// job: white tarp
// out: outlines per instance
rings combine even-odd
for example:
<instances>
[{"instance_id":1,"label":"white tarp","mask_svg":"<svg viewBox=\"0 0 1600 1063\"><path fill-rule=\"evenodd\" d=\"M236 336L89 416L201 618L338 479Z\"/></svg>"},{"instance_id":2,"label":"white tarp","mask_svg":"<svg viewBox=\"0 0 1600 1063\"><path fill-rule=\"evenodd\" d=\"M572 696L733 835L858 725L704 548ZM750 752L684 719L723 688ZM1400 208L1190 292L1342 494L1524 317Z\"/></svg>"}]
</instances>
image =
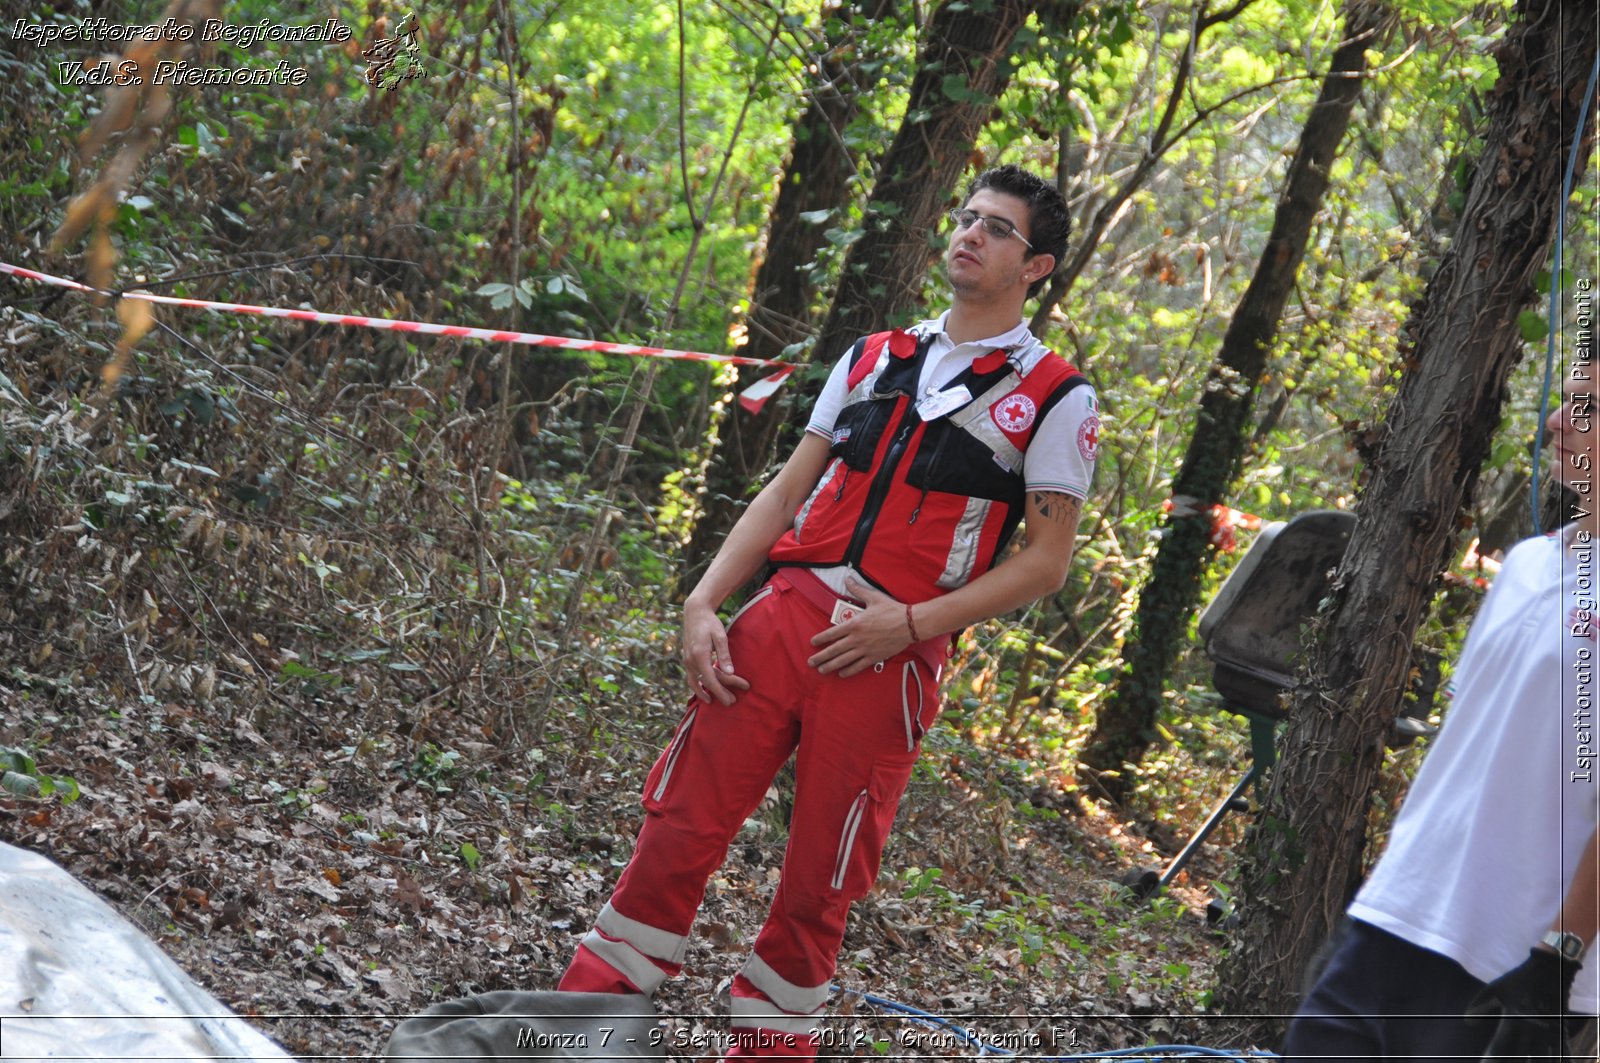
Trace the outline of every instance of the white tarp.
<instances>
[{"instance_id":1,"label":"white tarp","mask_svg":"<svg viewBox=\"0 0 1600 1063\"><path fill-rule=\"evenodd\" d=\"M65 871L42 856L0 842L0 1060L51 1059L201 1061L284 1061L292 1058L190 979L155 943Z\"/></svg>"}]
</instances>

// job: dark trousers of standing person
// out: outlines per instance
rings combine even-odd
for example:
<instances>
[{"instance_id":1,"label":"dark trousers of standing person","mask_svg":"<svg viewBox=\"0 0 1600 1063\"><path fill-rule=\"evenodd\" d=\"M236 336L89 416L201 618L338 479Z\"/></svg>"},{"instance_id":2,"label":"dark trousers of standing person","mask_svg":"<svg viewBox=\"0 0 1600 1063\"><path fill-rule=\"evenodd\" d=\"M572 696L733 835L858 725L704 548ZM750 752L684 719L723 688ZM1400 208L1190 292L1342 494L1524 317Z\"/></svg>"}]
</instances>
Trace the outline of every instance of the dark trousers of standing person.
<instances>
[{"instance_id":1,"label":"dark trousers of standing person","mask_svg":"<svg viewBox=\"0 0 1600 1063\"><path fill-rule=\"evenodd\" d=\"M1332 953L1287 1031L1281 1053L1286 1063L1389 1060L1477 1062L1494 1034L1494 1023L1468 1024L1462 1016L1485 985L1454 961L1359 920L1347 919L1332 947Z\"/></svg>"}]
</instances>

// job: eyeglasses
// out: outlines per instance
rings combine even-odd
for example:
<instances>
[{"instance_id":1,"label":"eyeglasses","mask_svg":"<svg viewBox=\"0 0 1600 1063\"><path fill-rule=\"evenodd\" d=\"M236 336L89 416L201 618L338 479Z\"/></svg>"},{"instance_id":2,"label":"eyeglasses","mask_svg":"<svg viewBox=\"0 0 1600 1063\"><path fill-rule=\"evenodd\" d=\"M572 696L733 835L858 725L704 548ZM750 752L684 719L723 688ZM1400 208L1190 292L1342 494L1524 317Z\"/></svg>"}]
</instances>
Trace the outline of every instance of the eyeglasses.
<instances>
[{"instance_id":1,"label":"eyeglasses","mask_svg":"<svg viewBox=\"0 0 1600 1063\"><path fill-rule=\"evenodd\" d=\"M1033 251L1033 245L1017 231L1015 225L1004 219L986 216L967 208L957 208L949 211L948 216L954 225L957 233L981 221L987 234L998 239L1002 239L1014 236L1023 242L1029 250Z\"/></svg>"}]
</instances>

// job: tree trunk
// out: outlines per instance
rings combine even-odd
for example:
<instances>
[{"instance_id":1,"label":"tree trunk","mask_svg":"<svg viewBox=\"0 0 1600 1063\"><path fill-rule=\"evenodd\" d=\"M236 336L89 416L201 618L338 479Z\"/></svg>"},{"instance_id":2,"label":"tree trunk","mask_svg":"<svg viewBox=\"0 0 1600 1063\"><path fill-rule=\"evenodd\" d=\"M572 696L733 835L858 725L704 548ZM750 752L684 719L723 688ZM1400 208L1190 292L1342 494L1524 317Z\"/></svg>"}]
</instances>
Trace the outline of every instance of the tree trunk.
<instances>
[{"instance_id":1,"label":"tree trunk","mask_svg":"<svg viewBox=\"0 0 1600 1063\"><path fill-rule=\"evenodd\" d=\"M802 215L829 210L843 211L851 199L850 180L857 166L843 136L868 92L860 66L876 57L859 49L865 25L894 17L901 0L860 0L841 7L828 21L809 104L795 125L793 143L769 222L765 255L756 271L746 323L748 340L742 355L772 360L812 334L811 307L818 291L807 269L824 242L827 225L806 220ZM790 411L791 404L774 400L755 416L731 408L720 418L718 439L707 467L702 507L683 559L688 585L693 585L738 517L772 459L778 425Z\"/></svg>"},{"instance_id":2,"label":"tree trunk","mask_svg":"<svg viewBox=\"0 0 1600 1063\"><path fill-rule=\"evenodd\" d=\"M1343 38L1302 132L1258 267L1231 321L1205 385L1195 430L1172 490L1174 504L1124 652L1125 665L1098 716L1096 728L1082 756L1083 764L1102 773L1104 786L1116 798L1127 792L1123 765L1139 762L1151 741L1165 683L1197 601L1204 569L1211 553L1209 508L1222 501L1233 483L1246 449L1257 392L1309 235L1329 183L1329 171L1348 126L1367 66L1366 51L1379 45L1394 21L1387 6L1370 0L1346 0Z\"/></svg>"},{"instance_id":3,"label":"tree trunk","mask_svg":"<svg viewBox=\"0 0 1600 1063\"><path fill-rule=\"evenodd\" d=\"M814 349L818 360L833 361L859 336L891 326L921 303L921 286L936 252L929 235L937 231L957 184L970 163L976 139L1014 73L1009 58L1013 39L1035 6L1035 0L946 0L931 16L910 91L906 115L881 164L858 238L847 250L838 287Z\"/></svg>"},{"instance_id":4,"label":"tree trunk","mask_svg":"<svg viewBox=\"0 0 1600 1063\"><path fill-rule=\"evenodd\" d=\"M1259 820L1250 830L1241 884L1242 922L1237 943L1220 968L1222 1003L1236 1012L1292 1013L1303 970L1341 915L1359 879L1370 799L1404 688L1414 633L1448 557L1459 515L1490 449L1508 378L1523 349L1517 315L1535 299L1534 279L1551 245L1565 160L1597 45L1595 10L1583 0L1520 0L1515 21L1498 50L1500 76L1489 98L1490 125L1454 242L1408 322L1406 372L1384 422L1368 481L1360 496L1357 524L1300 687L1292 698L1290 720Z\"/></svg>"}]
</instances>

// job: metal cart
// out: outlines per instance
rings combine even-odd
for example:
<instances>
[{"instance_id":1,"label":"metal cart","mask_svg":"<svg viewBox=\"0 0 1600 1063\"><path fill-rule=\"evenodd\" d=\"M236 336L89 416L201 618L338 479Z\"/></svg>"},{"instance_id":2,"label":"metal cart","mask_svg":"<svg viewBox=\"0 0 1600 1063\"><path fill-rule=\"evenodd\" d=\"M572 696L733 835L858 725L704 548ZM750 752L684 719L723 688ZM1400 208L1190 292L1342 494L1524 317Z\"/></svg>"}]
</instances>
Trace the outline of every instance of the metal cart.
<instances>
[{"instance_id":1,"label":"metal cart","mask_svg":"<svg viewBox=\"0 0 1600 1063\"><path fill-rule=\"evenodd\" d=\"M1265 527L1199 618L1198 630L1207 656L1213 663L1213 684L1229 711L1243 715L1249 723L1251 758L1249 769L1164 869L1134 868L1120 879L1141 898L1156 894L1176 877L1230 811L1248 811L1247 791L1274 762L1276 726L1287 716L1282 697L1293 688L1305 625L1313 618L1329 590L1332 574L1345 553L1356 520L1352 512L1316 509ZM1431 730L1421 718L1401 717L1394 741L1398 745ZM1212 919L1223 914L1213 901Z\"/></svg>"}]
</instances>

